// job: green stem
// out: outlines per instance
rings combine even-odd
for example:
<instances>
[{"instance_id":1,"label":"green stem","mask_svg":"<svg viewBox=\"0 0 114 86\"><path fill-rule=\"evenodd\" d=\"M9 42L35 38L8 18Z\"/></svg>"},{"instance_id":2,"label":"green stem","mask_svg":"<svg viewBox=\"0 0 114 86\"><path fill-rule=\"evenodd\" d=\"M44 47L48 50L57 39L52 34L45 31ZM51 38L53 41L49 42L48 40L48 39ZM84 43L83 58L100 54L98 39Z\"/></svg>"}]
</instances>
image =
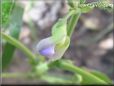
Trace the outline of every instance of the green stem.
<instances>
[{"instance_id":1,"label":"green stem","mask_svg":"<svg viewBox=\"0 0 114 86\"><path fill-rule=\"evenodd\" d=\"M70 36L70 38L74 30L79 18L81 14L79 11L79 13L72 15L70 21L68 22L67 31L68 36Z\"/></svg>"},{"instance_id":2,"label":"green stem","mask_svg":"<svg viewBox=\"0 0 114 86\"><path fill-rule=\"evenodd\" d=\"M70 76L66 76L66 78L62 78L65 76L60 76L62 77L55 75L49 74L45 74L40 77L41 76L32 76L35 75L31 72L32 73L2 73L1 76L3 78L23 78L21 77L25 78L34 77L29 79L38 79L38 81L39 81L43 80L48 82L49 83L54 83L58 82L59 83L64 83L62 84L67 83L73 83L73 81L69 81L73 78ZM74 83L76 83L75 81ZM78 83L78 82L77 81L77 83Z\"/></svg>"},{"instance_id":3,"label":"green stem","mask_svg":"<svg viewBox=\"0 0 114 86\"><path fill-rule=\"evenodd\" d=\"M75 10L70 10L72 11L68 12L68 14L62 18L65 19L67 21L68 18L73 15L77 13L76 12Z\"/></svg>"},{"instance_id":4,"label":"green stem","mask_svg":"<svg viewBox=\"0 0 114 86\"><path fill-rule=\"evenodd\" d=\"M32 52L21 43L12 37L8 35L4 34L6 33L1 32L2 37L11 44L16 47L23 51L27 56L32 64L36 63L35 58L37 57L33 54L32 53Z\"/></svg>"},{"instance_id":5,"label":"green stem","mask_svg":"<svg viewBox=\"0 0 114 86\"><path fill-rule=\"evenodd\" d=\"M1 76L3 78L23 78L21 77L25 78L29 76L29 73L23 74L25 73L2 73Z\"/></svg>"},{"instance_id":6,"label":"green stem","mask_svg":"<svg viewBox=\"0 0 114 86\"><path fill-rule=\"evenodd\" d=\"M68 62L65 62L61 60L59 66L60 68L71 71L75 73L77 73L81 75L82 75L83 79L85 79L87 81L84 83L89 84L109 84L99 78L88 72L84 71L84 70L77 67L72 64L68 64Z\"/></svg>"},{"instance_id":7,"label":"green stem","mask_svg":"<svg viewBox=\"0 0 114 86\"><path fill-rule=\"evenodd\" d=\"M72 77L70 76L71 77L61 76L53 75L51 74L47 74L49 75L44 75L40 78L43 80L47 81L48 83L52 83L56 84L55 83L62 84L66 84L77 83L72 81Z\"/></svg>"}]
</instances>

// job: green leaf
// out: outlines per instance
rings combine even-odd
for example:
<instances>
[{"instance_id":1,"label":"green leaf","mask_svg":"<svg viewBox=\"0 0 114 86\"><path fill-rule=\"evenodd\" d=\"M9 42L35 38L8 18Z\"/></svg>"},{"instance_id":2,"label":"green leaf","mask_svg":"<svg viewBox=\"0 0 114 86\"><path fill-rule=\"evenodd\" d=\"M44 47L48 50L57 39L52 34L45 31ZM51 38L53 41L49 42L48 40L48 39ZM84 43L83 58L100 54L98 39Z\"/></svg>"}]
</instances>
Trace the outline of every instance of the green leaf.
<instances>
[{"instance_id":1,"label":"green leaf","mask_svg":"<svg viewBox=\"0 0 114 86\"><path fill-rule=\"evenodd\" d=\"M56 44L60 43L63 44L64 44L65 41L67 36L67 29L66 31L67 25L67 20L63 19L59 19L57 23L53 26L52 31L52 39L55 43Z\"/></svg>"},{"instance_id":2,"label":"green leaf","mask_svg":"<svg viewBox=\"0 0 114 86\"><path fill-rule=\"evenodd\" d=\"M2 0L1 3L1 9L2 7L1 11L2 11L0 15L1 18L0 19L2 19L2 21L0 24L0 27L2 22L2 26L3 27L4 27L8 25L10 18L11 12L12 14L12 9L13 9L15 4L13 0Z\"/></svg>"},{"instance_id":3,"label":"green leaf","mask_svg":"<svg viewBox=\"0 0 114 86\"><path fill-rule=\"evenodd\" d=\"M94 70L93 72L93 69L90 73L94 75L107 82L111 84L112 82L106 75L100 72Z\"/></svg>"},{"instance_id":4,"label":"green leaf","mask_svg":"<svg viewBox=\"0 0 114 86\"><path fill-rule=\"evenodd\" d=\"M24 12L23 8L22 8L19 6L15 5L14 10L13 8L12 14L10 19L10 23L9 28L10 35L16 39L18 39L22 24L22 20L23 12ZM4 45L4 50L2 56L2 67L3 69L7 67L10 63L12 59L14 51L15 51L15 47L12 45L8 43L6 43L5 47Z\"/></svg>"},{"instance_id":5,"label":"green leaf","mask_svg":"<svg viewBox=\"0 0 114 86\"><path fill-rule=\"evenodd\" d=\"M80 0L81 5L82 4L86 2L86 0Z\"/></svg>"},{"instance_id":6,"label":"green leaf","mask_svg":"<svg viewBox=\"0 0 114 86\"><path fill-rule=\"evenodd\" d=\"M57 44L59 43L64 44L65 41L67 36L67 21L70 16L75 15L77 15L75 14L79 12L77 11L81 12L80 11L79 9L75 10L71 10L67 15L62 18L60 18L57 22L52 28L52 38L56 45Z\"/></svg>"},{"instance_id":7,"label":"green leaf","mask_svg":"<svg viewBox=\"0 0 114 86\"><path fill-rule=\"evenodd\" d=\"M81 7L81 11L82 13L86 13L90 11L94 8L94 5L90 6Z\"/></svg>"}]
</instances>

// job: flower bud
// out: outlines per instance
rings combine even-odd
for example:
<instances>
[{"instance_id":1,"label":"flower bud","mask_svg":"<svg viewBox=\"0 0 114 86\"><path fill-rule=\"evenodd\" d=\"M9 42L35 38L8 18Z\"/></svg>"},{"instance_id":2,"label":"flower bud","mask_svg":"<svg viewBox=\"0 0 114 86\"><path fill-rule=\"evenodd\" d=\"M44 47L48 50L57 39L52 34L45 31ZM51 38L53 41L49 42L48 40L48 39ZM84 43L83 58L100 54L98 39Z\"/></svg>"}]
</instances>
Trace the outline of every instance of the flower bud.
<instances>
[{"instance_id":1,"label":"flower bud","mask_svg":"<svg viewBox=\"0 0 114 86\"><path fill-rule=\"evenodd\" d=\"M55 45L51 37L44 39L39 42L36 47L36 50L39 54L49 58L50 57L52 57L53 56L55 52L54 47L55 49Z\"/></svg>"},{"instance_id":2,"label":"flower bud","mask_svg":"<svg viewBox=\"0 0 114 86\"><path fill-rule=\"evenodd\" d=\"M47 57L51 60L61 59L59 58L61 58L68 47L70 42L68 35L67 37L67 32L66 27L67 29L66 25L67 26L66 20L62 19L61 19L53 26L52 31L52 36L44 39L39 42L36 48L37 48L37 52L41 55Z\"/></svg>"}]
</instances>

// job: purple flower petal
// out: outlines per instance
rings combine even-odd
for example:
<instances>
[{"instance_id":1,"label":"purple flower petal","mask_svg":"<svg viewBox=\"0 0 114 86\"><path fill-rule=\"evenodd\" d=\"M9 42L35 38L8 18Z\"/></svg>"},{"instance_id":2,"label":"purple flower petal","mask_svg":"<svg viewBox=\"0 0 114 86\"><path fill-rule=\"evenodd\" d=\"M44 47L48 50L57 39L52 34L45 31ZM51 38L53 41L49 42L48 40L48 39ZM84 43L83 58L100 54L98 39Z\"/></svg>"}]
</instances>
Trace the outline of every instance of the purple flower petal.
<instances>
[{"instance_id":1,"label":"purple flower petal","mask_svg":"<svg viewBox=\"0 0 114 86\"><path fill-rule=\"evenodd\" d=\"M44 56L49 57L54 55L55 51L54 50L54 46L50 46L50 47L40 50L39 53Z\"/></svg>"}]
</instances>

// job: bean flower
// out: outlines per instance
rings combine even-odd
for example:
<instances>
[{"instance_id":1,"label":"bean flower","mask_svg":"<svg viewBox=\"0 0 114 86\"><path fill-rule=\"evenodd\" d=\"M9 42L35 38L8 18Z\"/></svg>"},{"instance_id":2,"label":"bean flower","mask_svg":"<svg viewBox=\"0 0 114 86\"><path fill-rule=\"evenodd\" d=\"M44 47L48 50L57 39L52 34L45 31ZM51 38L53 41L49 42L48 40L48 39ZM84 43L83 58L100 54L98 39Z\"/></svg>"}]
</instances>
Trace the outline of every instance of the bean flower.
<instances>
[{"instance_id":1,"label":"bean flower","mask_svg":"<svg viewBox=\"0 0 114 86\"><path fill-rule=\"evenodd\" d=\"M67 35L67 29L66 31L67 25L67 21L64 19L59 19L57 23L53 26L52 31L52 36L49 37L41 40L37 45L36 48L37 53L45 57L51 59L49 60L53 60L60 59L61 58L68 47L69 46L70 40L68 36Z\"/></svg>"}]
</instances>

